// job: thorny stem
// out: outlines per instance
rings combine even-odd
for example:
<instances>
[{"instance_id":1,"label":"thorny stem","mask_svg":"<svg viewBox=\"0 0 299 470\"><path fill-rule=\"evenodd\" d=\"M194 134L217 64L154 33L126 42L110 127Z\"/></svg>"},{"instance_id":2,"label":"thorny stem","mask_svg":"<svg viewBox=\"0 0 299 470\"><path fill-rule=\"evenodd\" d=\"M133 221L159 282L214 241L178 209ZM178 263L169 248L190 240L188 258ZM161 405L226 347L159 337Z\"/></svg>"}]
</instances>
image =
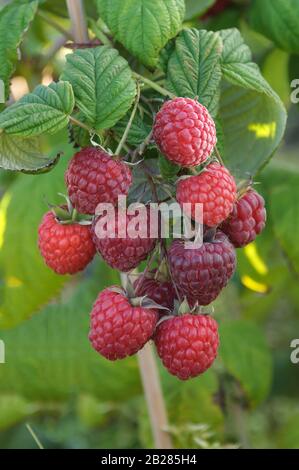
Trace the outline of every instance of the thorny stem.
<instances>
[{"instance_id":1,"label":"thorny stem","mask_svg":"<svg viewBox=\"0 0 299 470\"><path fill-rule=\"evenodd\" d=\"M162 255L165 259L167 264L170 277L172 282L174 286L177 297L181 303L182 299L180 295L175 281L172 274L168 257L167 249L166 248L164 239L160 238L159 242L160 242L161 251ZM151 187L153 196L154 202L159 203L159 202L156 185L154 180L151 174L144 163L140 163L145 171L148 180Z\"/></svg>"},{"instance_id":2,"label":"thorny stem","mask_svg":"<svg viewBox=\"0 0 299 470\"><path fill-rule=\"evenodd\" d=\"M218 160L221 164L223 167L224 165L224 163L219 151L217 147L216 145L214 149Z\"/></svg>"},{"instance_id":3,"label":"thorny stem","mask_svg":"<svg viewBox=\"0 0 299 470\"><path fill-rule=\"evenodd\" d=\"M72 33L63 27L53 19L40 10L38 10L37 15L54 28L62 34L67 38L73 41L74 38Z\"/></svg>"},{"instance_id":4,"label":"thorny stem","mask_svg":"<svg viewBox=\"0 0 299 470\"><path fill-rule=\"evenodd\" d=\"M84 8L82 0L66 0L68 10L69 14L72 24L73 34L76 42L81 43L88 43L89 39L88 35L88 31L86 23Z\"/></svg>"},{"instance_id":5,"label":"thorny stem","mask_svg":"<svg viewBox=\"0 0 299 470\"><path fill-rule=\"evenodd\" d=\"M141 286L142 282L148 273L156 255L156 250L154 250L148 260L146 265L145 269L140 276L137 281L135 291L138 292L138 290Z\"/></svg>"},{"instance_id":6,"label":"thorny stem","mask_svg":"<svg viewBox=\"0 0 299 470\"><path fill-rule=\"evenodd\" d=\"M176 97L175 95L159 85L151 80L135 72L133 72L133 77L141 81L146 84L151 88L156 90L159 93L164 96L172 98L172 99Z\"/></svg>"},{"instance_id":7,"label":"thorny stem","mask_svg":"<svg viewBox=\"0 0 299 470\"><path fill-rule=\"evenodd\" d=\"M43 450L44 448L42 444L36 434L33 430L29 424L30 423L26 423L26 425L25 425L27 429L31 435L38 447Z\"/></svg>"},{"instance_id":8,"label":"thorny stem","mask_svg":"<svg viewBox=\"0 0 299 470\"><path fill-rule=\"evenodd\" d=\"M136 113L140 97L140 86L138 80L137 83L137 89L134 106L129 120L127 124L126 128L122 137L115 152L115 155L119 155L124 145L125 144L130 130Z\"/></svg>"},{"instance_id":9,"label":"thorny stem","mask_svg":"<svg viewBox=\"0 0 299 470\"><path fill-rule=\"evenodd\" d=\"M96 36L103 44L109 46L109 47L113 47L113 44L103 31L97 22L90 18L89 21Z\"/></svg>"},{"instance_id":10,"label":"thorny stem","mask_svg":"<svg viewBox=\"0 0 299 470\"><path fill-rule=\"evenodd\" d=\"M145 139L134 151L129 153L129 154L131 157L131 162L134 163L138 156L142 156L142 154L143 154L150 143L152 139L153 131L151 131Z\"/></svg>"},{"instance_id":11,"label":"thorny stem","mask_svg":"<svg viewBox=\"0 0 299 470\"><path fill-rule=\"evenodd\" d=\"M72 116L69 116L69 118L72 123L73 124L78 126L84 129L90 133L90 134L94 132L94 130L87 125Z\"/></svg>"}]
</instances>

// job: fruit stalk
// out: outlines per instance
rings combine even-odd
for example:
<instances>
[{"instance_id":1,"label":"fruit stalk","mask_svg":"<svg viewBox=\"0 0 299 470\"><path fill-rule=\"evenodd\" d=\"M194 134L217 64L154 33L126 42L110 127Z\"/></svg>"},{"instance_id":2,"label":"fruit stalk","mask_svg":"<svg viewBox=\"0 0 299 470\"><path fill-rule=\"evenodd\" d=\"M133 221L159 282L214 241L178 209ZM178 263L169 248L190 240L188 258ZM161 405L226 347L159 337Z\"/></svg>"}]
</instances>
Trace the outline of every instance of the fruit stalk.
<instances>
[{"instance_id":1,"label":"fruit stalk","mask_svg":"<svg viewBox=\"0 0 299 470\"><path fill-rule=\"evenodd\" d=\"M157 366L153 352L152 346L149 341L137 354L140 373L149 414L154 441L155 448L160 449L172 449L173 447L169 433L167 432L168 426L166 407ZM126 274L121 274L121 279L122 285L126 285L125 278Z\"/></svg>"}]
</instances>

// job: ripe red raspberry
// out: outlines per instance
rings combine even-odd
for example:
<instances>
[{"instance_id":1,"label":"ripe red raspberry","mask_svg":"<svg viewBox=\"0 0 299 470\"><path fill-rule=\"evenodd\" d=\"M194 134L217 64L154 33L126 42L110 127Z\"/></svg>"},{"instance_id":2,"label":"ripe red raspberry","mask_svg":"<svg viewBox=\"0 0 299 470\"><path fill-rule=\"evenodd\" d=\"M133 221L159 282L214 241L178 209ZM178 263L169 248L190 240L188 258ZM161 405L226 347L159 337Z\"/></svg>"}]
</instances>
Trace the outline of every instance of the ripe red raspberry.
<instances>
[{"instance_id":1,"label":"ripe red raspberry","mask_svg":"<svg viewBox=\"0 0 299 470\"><path fill-rule=\"evenodd\" d=\"M91 233L90 227L76 223L68 225L63 225L58 222L53 213L49 211L44 216L38 230L38 245L42 256L49 267L58 274L74 274L84 269L93 258L96 252Z\"/></svg>"},{"instance_id":2,"label":"ripe red raspberry","mask_svg":"<svg viewBox=\"0 0 299 470\"><path fill-rule=\"evenodd\" d=\"M113 268L117 269L122 272L127 272L137 267L141 261L145 260L149 254L155 247L158 238L151 238L150 225L150 212L149 208L144 215L144 220L140 212L138 222L134 222L135 215L131 215L126 212L124 217L120 216L117 207L114 214L110 216L102 215L97 218L93 225L93 239L97 249L107 263ZM135 238L130 230L139 229L141 225L143 228L142 236L137 235Z\"/></svg>"},{"instance_id":3,"label":"ripe red raspberry","mask_svg":"<svg viewBox=\"0 0 299 470\"><path fill-rule=\"evenodd\" d=\"M155 142L163 154L171 161L184 167L192 167L203 163L211 154L216 142L216 131L214 122L206 108L195 100L187 98L176 98L165 103L157 114L154 125L153 134Z\"/></svg>"},{"instance_id":4,"label":"ripe red raspberry","mask_svg":"<svg viewBox=\"0 0 299 470\"><path fill-rule=\"evenodd\" d=\"M176 197L178 202L182 205L185 203L191 203L191 216L196 219L195 204L203 204L203 223L210 227L216 226L225 220L232 211L237 195L237 190L235 180L226 168L215 162L208 165L199 175L193 176L179 180L177 186ZM187 208L184 209L186 213L190 214Z\"/></svg>"},{"instance_id":5,"label":"ripe red raspberry","mask_svg":"<svg viewBox=\"0 0 299 470\"><path fill-rule=\"evenodd\" d=\"M157 310L140 307L135 307L131 305L125 294L114 292L108 288L100 293L93 307L91 314L91 327L89 337L91 344L95 350L109 360L121 359L134 354L140 350L153 335L158 317Z\"/></svg>"},{"instance_id":6,"label":"ripe red raspberry","mask_svg":"<svg viewBox=\"0 0 299 470\"><path fill-rule=\"evenodd\" d=\"M204 242L200 248L189 249L185 247L183 240L174 240L171 245L168 252L169 261L173 279L183 298L185 295L189 303L192 307L197 301L199 305L207 305L217 298L221 291L227 284L235 270L236 264L236 256L234 248L228 239L226 235L219 231L215 235L214 241Z\"/></svg>"},{"instance_id":7,"label":"ripe red raspberry","mask_svg":"<svg viewBox=\"0 0 299 470\"><path fill-rule=\"evenodd\" d=\"M119 195L127 195L132 181L131 171L125 163L115 157L111 157L108 153L93 147L87 147L75 154L71 160L65 175L65 180L68 190L69 197L73 205L80 213L87 214L94 214L96 208L99 203L109 203L116 204Z\"/></svg>"},{"instance_id":8,"label":"ripe red raspberry","mask_svg":"<svg viewBox=\"0 0 299 470\"><path fill-rule=\"evenodd\" d=\"M188 313L181 316L175 316L162 322L157 328L155 335L155 342L158 354L168 371L182 380L186 380L199 375L206 371L212 364L216 358L219 343L218 328L216 321L211 317L207 315L196 315Z\"/></svg>"},{"instance_id":9,"label":"ripe red raspberry","mask_svg":"<svg viewBox=\"0 0 299 470\"><path fill-rule=\"evenodd\" d=\"M143 277L141 281L140 278L135 280L134 285L135 291L137 296L147 296L158 304L162 306L167 308L172 311L174 307L174 302L177 297L174 287L171 281L160 281L152 277ZM161 315L165 315L165 311L161 309Z\"/></svg>"},{"instance_id":10,"label":"ripe red raspberry","mask_svg":"<svg viewBox=\"0 0 299 470\"><path fill-rule=\"evenodd\" d=\"M243 247L255 240L258 234L260 234L265 227L266 217L265 202L262 196L258 194L255 190L250 189L235 203L233 211L227 220L221 225L221 229L229 238L232 244L237 248Z\"/></svg>"}]
</instances>

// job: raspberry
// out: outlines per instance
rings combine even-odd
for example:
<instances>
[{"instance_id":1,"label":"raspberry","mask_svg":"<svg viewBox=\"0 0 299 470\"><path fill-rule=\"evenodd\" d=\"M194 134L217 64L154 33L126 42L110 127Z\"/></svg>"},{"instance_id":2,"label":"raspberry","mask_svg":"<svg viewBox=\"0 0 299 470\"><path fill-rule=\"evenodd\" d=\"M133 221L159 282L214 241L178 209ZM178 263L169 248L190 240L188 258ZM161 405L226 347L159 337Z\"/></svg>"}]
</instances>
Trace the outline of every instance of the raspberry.
<instances>
[{"instance_id":1,"label":"raspberry","mask_svg":"<svg viewBox=\"0 0 299 470\"><path fill-rule=\"evenodd\" d=\"M87 147L75 154L71 160L65 175L65 180L68 190L69 197L73 205L80 213L87 214L94 214L96 208L99 203L111 203L116 204L119 195L127 195L132 181L131 171L127 165L117 158L113 158L105 152L96 148L91 147Z\"/></svg>"},{"instance_id":2,"label":"raspberry","mask_svg":"<svg viewBox=\"0 0 299 470\"><path fill-rule=\"evenodd\" d=\"M92 239L91 231L89 226L77 224L63 225L58 222L53 213L49 211L44 216L38 231L38 245L42 256L49 267L58 274L74 274L84 269L93 258L96 251Z\"/></svg>"},{"instance_id":3,"label":"raspberry","mask_svg":"<svg viewBox=\"0 0 299 470\"><path fill-rule=\"evenodd\" d=\"M173 318L163 321L157 328L155 335L155 342L158 354L168 371L182 380L185 380L199 375L206 371L212 364L216 357L219 344L218 327L216 321L211 317L207 315L195 315L188 313L181 316L174 316Z\"/></svg>"},{"instance_id":4,"label":"raspberry","mask_svg":"<svg viewBox=\"0 0 299 470\"><path fill-rule=\"evenodd\" d=\"M243 247L255 240L258 234L260 234L265 227L266 217L265 203L263 197L254 190L250 189L235 203L233 211L227 220L221 225L221 229L229 238L232 244L237 248Z\"/></svg>"},{"instance_id":5,"label":"raspberry","mask_svg":"<svg viewBox=\"0 0 299 470\"><path fill-rule=\"evenodd\" d=\"M210 7L206 13L202 16L202 19L207 19L216 16L224 11L227 7L231 5L231 0L217 0L215 4Z\"/></svg>"},{"instance_id":6,"label":"raspberry","mask_svg":"<svg viewBox=\"0 0 299 470\"><path fill-rule=\"evenodd\" d=\"M158 317L157 310L140 307L133 307L125 295L113 291L108 288L100 293L93 307L91 314L91 327L89 335L90 342L95 350L107 359L112 360L121 359L134 354L140 350L153 335Z\"/></svg>"},{"instance_id":7,"label":"raspberry","mask_svg":"<svg viewBox=\"0 0 299 470\"><path fill-rule=\"evenodd\" d=\"M153 134L155 142L163 154L171 161L184 167L192 167L203 163L211 154L216 142L216 131L214 122L206 108L195 100L187 98L177 98L166 102L158 113L155 120Z\"/></svg>"},{"instance_id":8,"label":"raspberry","mask_svg":"<svg viewBox=\"0 0 299 470\"><path fill-rule=\"evenodd\" d=\"M208 242L204 242L200 248L189 249L185 248L183 240L174 240L171 245L168 252L170 267L174 281L183 297L186 296L190 305L195 305L197 301L199 305L207 305L217 298L221 291L227 284L235 270L236 264L236 256L234 248L228 239L226 235L219 231L215 235L214 241Z\"/></svg>"},{"instance_id":9,"label":"raspberry","mask_svg":"<svg viewBox=\"0 0 299 470\"><path fill-rule=\"evenodd\" d=\"M136 296L147 296L158 304L162 306L167 308L172 311L174 307L174 302L177 297L172 282L168 281L160 281L154 278L148 277L144 277L140 282L140 278L136 279L134 283L134 288L138 290L136 290ZM161 314L164 315L165 311L161 310Z\"/></svg>"},{"instance_id":10,"label":"raspberry","mask_svg":"<svg viewBox=\"0 0 299 470\"><path fill-rule=\"evenodd\" d=\"M232 211L237 195L237 190L235 180L226 168L215 162L208 165L200 174L179 180L177 186L176 197L178 202L182 205L185 203L191 203L191 216L196 219L195 204L203 204L203 223L208 226L212 227L218 225L225 220ZM186 207L184 211L190 215Z\"/></svg>"},{"instance_id":11,"label":"raspberry","mask_svg":"<svg viewBox=\"0 0 299 470\"><path fill-rule=\"evenodd\" d=\"M127 272L137 267L141 261L145 260L156 245L157 238L150 238L150 210L148 209L144 216L147 220L143 220L143 215L136 225L132 221L136 215L131 215L126 212L124 217L120 216L117 207L114 214L111 218L106 216L99 216L95 221L93 225L93 239L97 249L107 263L113 268L117 269L122 272ZM134 238L130 231L132 227L131 223L135 227L143 225L144 229L143 238L139 235ZM105 229L100 234L100 227Z\"/></svg>"}]
</instances>

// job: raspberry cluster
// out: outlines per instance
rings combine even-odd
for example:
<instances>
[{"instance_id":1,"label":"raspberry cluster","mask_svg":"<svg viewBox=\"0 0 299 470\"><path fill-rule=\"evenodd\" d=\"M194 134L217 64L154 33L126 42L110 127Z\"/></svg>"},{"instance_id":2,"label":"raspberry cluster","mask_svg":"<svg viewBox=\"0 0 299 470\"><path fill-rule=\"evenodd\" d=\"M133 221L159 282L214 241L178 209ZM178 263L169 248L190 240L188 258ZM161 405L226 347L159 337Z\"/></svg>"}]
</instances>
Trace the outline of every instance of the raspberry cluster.
<instances>
[{"instance_id":1,"label":"raspberry cluster","mask_svg":"<svg viewBox=\"0 0 299 470\"><path fill-rule=\"evenodd\" d=\"M217 323L211 316L203 313L203 307L214 301L233 276L236 266L236 248L245 247L265 228L266 215L264 199L251 187L237 187L234 177L223 164L215 147L217 141L215 124L207 109L196 100L180 97L165 102L156 115L153 127L153 141L165 158L181 167L173 198L177 200L183 211L193 222L197 222L197 206L201 206L204 231L203 244L187 247L184 239L175 239L169 243L161 238L161 233L152 233L150 222L152 207L147 206L139 213L138 224L142 229L142 235L134 230L136 223L130 208L117 205L119 197L128 195L134 179L127 161L119 156L114 156L100 148L90 147L82 149L71 159L65 177L69 205L55 208L46 213L39 227L38 238L39 249L47 265L58 274L74 274L84 269L98 252L109 266L126 274L127 284L123 289L113 286L99 293L92 309L89 338L93 348L104 357L112 361L136 354L150 339L154 341L159 356L170 373L183 380L197 376L209 368L216 358L219 342ZM153 202L157 203L158 192L153 177L149 172L148 183L153 195ZM99 203L109 203L114 208L112 216L99 210ZM147 259L145 271L135 278L134 269Z\"/></svg>"}]
</instances>

